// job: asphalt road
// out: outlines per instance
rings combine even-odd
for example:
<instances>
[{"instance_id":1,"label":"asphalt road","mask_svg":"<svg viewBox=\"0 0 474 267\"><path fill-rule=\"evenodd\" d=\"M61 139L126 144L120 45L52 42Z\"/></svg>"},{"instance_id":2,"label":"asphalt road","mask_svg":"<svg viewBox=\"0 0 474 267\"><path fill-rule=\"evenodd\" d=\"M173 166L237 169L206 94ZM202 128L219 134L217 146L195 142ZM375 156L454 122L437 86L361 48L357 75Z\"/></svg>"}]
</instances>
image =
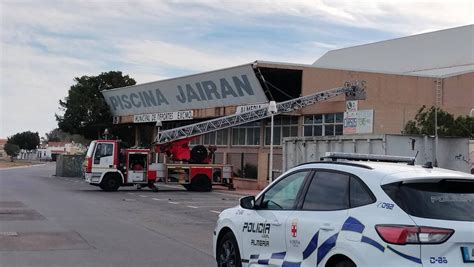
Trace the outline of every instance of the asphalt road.
<instances>
[{"instance_id":1,"label":"asphalt road","mask_svg":"<svg viewBox=\"0 0 474 267\"><path fill-rule=\"evenodd\" d=\"M217 191L202 193L185 191L178 186L161 188L160 192L153 192L147 189L139 191L131 187L120 188L118 192L107 193L85 183L79 178L64 178L54 176L55 165L50 163L46 165L14 169L0 170L0 266L216 266L212 256L212 235L219 212L226 208L237 204L239 196L222 191Z\"/></svg>"}]
</instances>

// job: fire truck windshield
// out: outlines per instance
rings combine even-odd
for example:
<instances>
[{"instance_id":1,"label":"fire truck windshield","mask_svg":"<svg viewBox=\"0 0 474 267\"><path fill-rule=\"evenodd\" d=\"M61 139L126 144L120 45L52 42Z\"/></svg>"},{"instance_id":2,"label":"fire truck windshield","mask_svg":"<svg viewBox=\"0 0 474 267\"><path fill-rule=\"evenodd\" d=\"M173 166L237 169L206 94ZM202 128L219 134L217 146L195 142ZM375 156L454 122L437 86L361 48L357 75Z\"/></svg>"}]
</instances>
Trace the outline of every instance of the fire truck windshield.
<instances>
[{"instance_id":1,"label":"fire truck windshield","mask_svg":"<svg viewBox=\"0 0 474 267\"><path fill-rule=\"evenodd\" d=\"M92 157L93 151L94 151L95 143L97 142L93 141L92 141L89 146L87 152L86 156L88 157Z\"/></svg>"}]
</instances>

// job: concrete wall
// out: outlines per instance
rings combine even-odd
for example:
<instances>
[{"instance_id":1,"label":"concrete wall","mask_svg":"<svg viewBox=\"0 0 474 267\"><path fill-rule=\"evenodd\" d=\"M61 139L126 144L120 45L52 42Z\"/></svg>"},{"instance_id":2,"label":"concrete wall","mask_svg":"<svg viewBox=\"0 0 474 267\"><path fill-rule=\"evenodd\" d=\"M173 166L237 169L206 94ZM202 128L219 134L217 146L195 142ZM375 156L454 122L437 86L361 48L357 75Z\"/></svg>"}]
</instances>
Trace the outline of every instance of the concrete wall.
<instances>
[{"instance_id":1,"label":"concrete wall","mask_svg":"<svg viewBox=\"0 0 474 267\"><path fill-rule=\"evenodd\" d=\"M470 140L469 145L469 147L470 169L471 174L474 174L474 140Z\"/></svg>"},{"instance_id":2,"label":"concrete wall","mask_svg":"<svg viewBox=\"0 0 474 267\"><path fill-rule=\"evenodd\" d=\"M81 177L82 175L82 165L84 161L85 157L81 155L58 155L57 159L56 160L56 176L65 177Z\"/></svg>"},{"instance_id":3,"label":"concrete wall","mask_svg":"<svg viewBox=\"0 0 474 267\"><path fill-rule=\"evenodd\" d=\"M289 138L285 139L283 147L283 169L287 170L296 165L307 162L318 161L324 156L326 152L339 152L390 155L403 156L414 156L418 153L416 160L416 164L421 165L429 161L433 162L437 162L439 167L470 173L469 164L469 142L468 138L438 138L438 152L436 152L436 141L434 137L420 136L382 135L354 135L352 136L319 137Z\"/></svg>"}]
</instances>

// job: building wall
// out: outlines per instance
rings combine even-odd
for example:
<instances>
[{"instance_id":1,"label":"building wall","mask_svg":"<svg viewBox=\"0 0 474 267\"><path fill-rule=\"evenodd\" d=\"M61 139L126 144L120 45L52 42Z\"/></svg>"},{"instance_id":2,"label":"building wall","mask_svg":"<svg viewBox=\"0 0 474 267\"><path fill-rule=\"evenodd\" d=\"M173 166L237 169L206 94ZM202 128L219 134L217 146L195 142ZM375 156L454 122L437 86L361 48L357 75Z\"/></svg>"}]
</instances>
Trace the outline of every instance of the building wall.
<instances>
[{"instance_id":1,"label":"building wall","mask_svg":"<svg viewBox=\"0 0 474 267\"><path fill-rule=\"evenodd\" d=\"M471 109L474 109L474 72L464 74L450 77L443 79L443 106L447 111L456 115L468 115Z\"/></svg>"},{"instance_id":2,"label":"building wall","mask_svg":"<svg viewBox=\"0 0 474 267\"><path fill-rule=\"evenodd\" d=\"M4 149L4 147L7 141L7 139L1 139L0 137L0 159L3 160L4 160L9 158L7 154Z\"/></svg>"},{"instance_id":3,"label":"building wall","mask_svg":"<svg viewBox=\"0 0 474 267\"><path fill-rule=\"evenodd\" d=\"M315 68L306 68L303 73L303 94L307 95L319 91L317 88L331 88L341 86L345 81L356 80L366 80L367 99L359 102L359 109L374 109L374 133L381 134L400 134L407 121L413 119L420 107L424 105L428 107L435 106L436 78L389 74L350 71ZM442 79L443 93L441 108L457 116L469 114L470 109L474 107L474 73L468 73L448 78ZM345 109L345 98L341 96L332 100L306 108L301 113L310 114L341 112Z\"/></svg>"}]
</instances>

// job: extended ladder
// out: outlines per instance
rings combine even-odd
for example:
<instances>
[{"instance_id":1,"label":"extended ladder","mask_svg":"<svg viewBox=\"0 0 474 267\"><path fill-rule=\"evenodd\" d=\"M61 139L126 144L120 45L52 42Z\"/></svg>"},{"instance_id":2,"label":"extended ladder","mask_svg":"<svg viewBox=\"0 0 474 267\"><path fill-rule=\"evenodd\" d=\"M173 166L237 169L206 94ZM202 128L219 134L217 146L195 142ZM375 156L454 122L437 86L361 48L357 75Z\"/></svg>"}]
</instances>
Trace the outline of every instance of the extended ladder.
<instances>
[{"instance_id":1,"label":"extended ladder","mask_svg":"<svg viewBox=\"0 0 474 267\"><path fill-rule=\"evenodd\" d=\"M270 117L272 115L276 115L284 113L289 113L316 103L325 101L330 98L345 94L347 100L360 100L365 99L365 81L354 81L352 82L346 82L343 86L320 92L310 95L297 98L282 102L276 104L277 112L273 114L270 113L266 107L249 111L242 113L214 119L167 130L160 131L155 138L155 144L162 144L171 142L216 131L227 128L259 120Z\"/></svg>"}]
</instances>

